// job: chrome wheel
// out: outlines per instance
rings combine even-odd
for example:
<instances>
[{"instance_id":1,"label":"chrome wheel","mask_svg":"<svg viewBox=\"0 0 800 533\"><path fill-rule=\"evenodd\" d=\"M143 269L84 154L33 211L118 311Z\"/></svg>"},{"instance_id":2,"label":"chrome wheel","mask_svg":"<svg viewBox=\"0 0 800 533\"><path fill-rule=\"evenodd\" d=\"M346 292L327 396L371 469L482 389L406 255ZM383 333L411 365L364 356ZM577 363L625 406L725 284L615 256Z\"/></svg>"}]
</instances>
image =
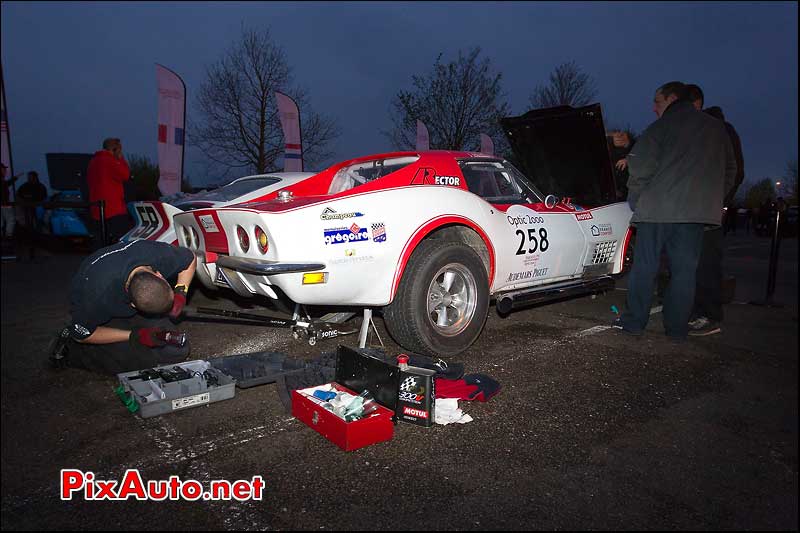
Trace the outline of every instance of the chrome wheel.
<instances>
[{"instance_id":1,"label":"chrome wheel","mask_svg":"<svg viewBox=\"0 0 800 533\"><path fill-rule=\"evenodd\" d=\"M439 269L433 278L428 288L427 303L428 320L439 334L450 337L460 334L471 322L476 310L477 290L477 284L472 272L462 264L450 263Z\"/></svg>"}]
</instances>

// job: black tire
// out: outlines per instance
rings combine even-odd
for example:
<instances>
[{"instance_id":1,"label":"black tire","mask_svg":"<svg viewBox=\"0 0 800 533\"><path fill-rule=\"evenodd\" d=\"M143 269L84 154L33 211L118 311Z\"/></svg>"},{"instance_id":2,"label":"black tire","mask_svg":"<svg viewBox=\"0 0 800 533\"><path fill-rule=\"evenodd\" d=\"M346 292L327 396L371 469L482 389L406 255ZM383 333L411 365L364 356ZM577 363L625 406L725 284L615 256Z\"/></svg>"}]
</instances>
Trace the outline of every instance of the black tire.
<instances>
[{"instance_id":1,"label":"black tire","mask_svg":"<svg viewBox=\"0 0 800 533\"><path fill-rule=\"evenodd\" d=\"M413 253L408 262L393 302L384 308L384 320L389 333L397 343L408 350L426 355L444 357L456 355L467 349L479 336L487 317L489 302L488 277L482 261L478 255L471 247L459 242L430 239L422 242ZM449 287L445 288L443 283L434 284L437 279L444 282L449 278Z\"/></svg>"}]
</instances>

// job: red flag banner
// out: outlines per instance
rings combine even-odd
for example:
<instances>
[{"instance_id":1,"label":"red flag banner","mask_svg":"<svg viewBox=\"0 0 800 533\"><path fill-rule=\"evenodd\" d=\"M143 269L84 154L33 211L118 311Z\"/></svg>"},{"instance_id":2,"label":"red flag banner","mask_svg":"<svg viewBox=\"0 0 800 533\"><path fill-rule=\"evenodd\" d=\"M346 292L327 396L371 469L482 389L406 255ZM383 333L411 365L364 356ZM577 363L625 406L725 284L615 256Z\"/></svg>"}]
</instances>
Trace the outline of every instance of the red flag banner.
<instances>
[{"instance_id":1,"label":"red flag banner","mask_svg":"<svg viewBox=\"0 0 800 533\"><path fill-rule=\"evenodd\" d=\"M10 134L9 129L5 93L4 80L1 72L0 74L0 89L2 90L2 94L0 112L0 134L1 138L0 142L1 146L1 151L0 158L2 162L7 168L7 177L9 178L14 175L11 155Z\"/></svg>"},{"instance_id":2,"label":"red flag banner","mask_svg":"<svg viewBox=\"0 0 800 533\"><path fill-rule=\"evenodd\" d=\"M429 137L428 130L425 124L422 121L418 120L416 122L417 126L416 147L416 151L426 151L430 150Z\"/></svg>"},{"instance_id":3,"label":"red flag banner","mask_svg":"<svg viewBox=\"0 0 800 533\"><path fill-rule=\"evenodd\" d=\"M494 155L494 147L492 139L486 134L482 133L480 135L480 152L484 154L490 155Z\"/></svg>"},{"instance_id":4,"label":"red flag banner","mask_svg":"<svg viewBox=\"0 0 800 533\"><path fill-rule=\"evenodd\" d=\"M157 131L158 161L160 175L158 185L162 195L168 196L179 192L181 187L184 153L185 109L186 92L185 85L180 77L172 71L156 63L156 68L158 95L158 127Z\"/></svg>"},{"instance_id":5,"label":"red flag banner","mask_svg":"<svg viewBox=\"0 0 800 533\"><path fill-rule=\"evenodd\" d=\"M299 172L303 171L303 160L300 121L299 109L295 101L286 94L275 91L280 120L284 136L285 145L284 158L284 171L289 172L297 171Z\"/></svg>"}]
</instances>

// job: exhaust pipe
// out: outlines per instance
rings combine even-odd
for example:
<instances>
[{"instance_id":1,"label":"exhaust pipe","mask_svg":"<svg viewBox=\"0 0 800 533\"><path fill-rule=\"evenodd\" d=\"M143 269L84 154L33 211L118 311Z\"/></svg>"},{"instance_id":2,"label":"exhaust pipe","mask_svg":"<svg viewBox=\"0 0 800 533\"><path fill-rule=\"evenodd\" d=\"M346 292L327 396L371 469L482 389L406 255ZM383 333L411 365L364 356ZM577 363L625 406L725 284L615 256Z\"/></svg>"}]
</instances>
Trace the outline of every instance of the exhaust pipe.
<instances>
[{"instance_id":1,"label":"exhaust pipe","mask_svg":"<svg viewBox=\"0 0 800 533\"><path fill-rule=\"evenodd\" d=\"M547 301L594 292L600 292L613 289L615 285L615 280L608 275L598 278L568 282L555 285L523 289L506 293L498 297L496 304L497 313L506 314L512 311Z\"/></svg>"}]
</instances>

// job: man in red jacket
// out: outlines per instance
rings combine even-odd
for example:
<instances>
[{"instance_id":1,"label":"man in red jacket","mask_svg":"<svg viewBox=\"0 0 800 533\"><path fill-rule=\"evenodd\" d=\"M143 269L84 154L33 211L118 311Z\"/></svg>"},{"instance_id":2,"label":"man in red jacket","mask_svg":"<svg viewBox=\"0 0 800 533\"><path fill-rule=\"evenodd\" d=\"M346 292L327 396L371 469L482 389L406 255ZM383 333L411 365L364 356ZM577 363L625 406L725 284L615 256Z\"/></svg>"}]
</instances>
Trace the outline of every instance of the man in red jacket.
<instances>
[{"instance_id":1,"label":"man in red jacket","mask_svg":"<svg viewBox=\"0 0 800 533\"><path fill-rule=\"evenodd\" d=\"M123 156L121 140L117 138L108 138L103 141L103 149L97 152L89 163L87 179L89 191L89 201L93 202L101 200L105 202L105 216L107 232L107 243L117 242L132 226L131 221L124 198L123 183L129 179L130 171L127 163ZM99 230L100 226L100 215L98 206L92 206L91 211L91 217L93 222L94 250L107 244L100 242Z\"/></svg>"}]
</instances>

